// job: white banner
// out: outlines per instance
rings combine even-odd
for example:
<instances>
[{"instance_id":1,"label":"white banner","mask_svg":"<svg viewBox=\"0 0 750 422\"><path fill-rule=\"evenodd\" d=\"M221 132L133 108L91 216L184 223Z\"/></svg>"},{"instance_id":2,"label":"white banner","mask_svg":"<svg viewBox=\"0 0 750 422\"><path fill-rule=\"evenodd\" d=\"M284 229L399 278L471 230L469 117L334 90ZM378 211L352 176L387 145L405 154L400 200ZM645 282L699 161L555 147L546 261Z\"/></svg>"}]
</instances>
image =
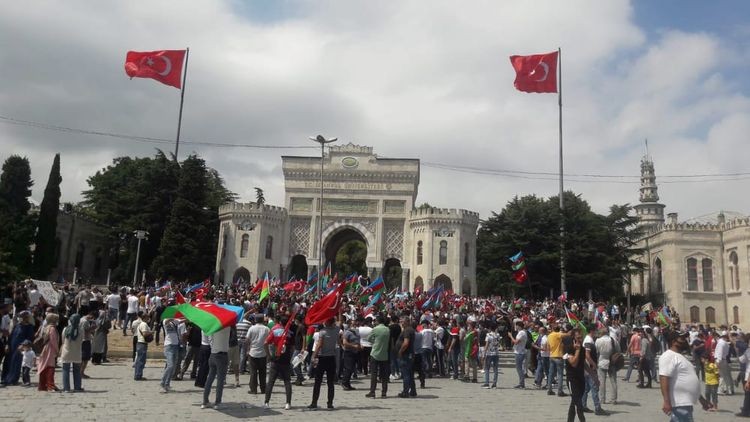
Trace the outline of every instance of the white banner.
<instances>
[{"instance_id":1,"label":"white banner","mask_svg":"<svg viewBox=\"0 0 750 422\"><path fill-rule=\"evenodd\" d=\"M52 283L47 281L33 280L33 283L37 286L37 290L41 293L47 303L52 306L56 306L59 302L61 294L61 292L59 292L53 287Z\"/></svg>"}]
</instances>

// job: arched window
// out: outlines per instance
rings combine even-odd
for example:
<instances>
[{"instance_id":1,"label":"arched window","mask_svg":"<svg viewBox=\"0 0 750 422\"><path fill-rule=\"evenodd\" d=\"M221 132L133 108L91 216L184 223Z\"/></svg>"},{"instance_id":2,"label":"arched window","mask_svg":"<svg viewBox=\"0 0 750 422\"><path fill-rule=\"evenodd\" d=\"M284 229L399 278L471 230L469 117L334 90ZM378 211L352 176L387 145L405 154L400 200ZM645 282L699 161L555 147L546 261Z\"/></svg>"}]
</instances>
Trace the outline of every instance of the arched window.
<instances>
[{"instance_id":1,"label":"arched window","mask_svg":"<svg viewBox=\"0 0 750 422\"><path fill-rule=\"evenodd\" d=\"M273 237L268 235L266 243L265 258L268 259L272 259L273 238Z\"/></svg>"},{"instance_id":2,"label":"arched window","mask_svg":"<svg viewBox=\"0 0 750 422\"><path fill-rule=\"evenodd\" d=\"M740 323L739 316L739 307L735 305L733 308L733 322L734 324L738 324Z\"/></svg>"},{"instance_id":3,"label":"arched window","mask_svg":"<svg viewBox=\"0 0 750 422\"><path fill-rule=\"evenodd\" d=\"M698 306L694 306L690 307L690 322L692 323L696 323L700 322L700 310Z\"/></svg>"},{"instance_id":4,"label":"arched window","mask_svg":"<svg viewBox=\"0 0 750 422\"><path fill-rule=\"evenodd\" d=\"M418 241L417 246L417 265L421 265L423 262L423 243L422 241Z\"/></svg>"},{"instance_id":5,"label":"arched window","mask_svg":"<svg viewBox=\"0 0 750 422\"><path fill-rule=\"evenodd\" d=\"M248 253L249 243L249 235L247 234L243 234L241 240L241 244L240 257L243 258L247 257Z\"/></svg>"},{"instance_id":6,"label":"arched window","mask_svg":"<svg viewBox=\"0 0 750 422\"><path fill-rule=\"evenodd\" d=\"M687 261L687 289L690 291L697 291L698 289L697 264L697 260L694 258L689 258Z\"/></svg>"},{"instance_id":7,"label":"arched window","mask_svg":"<svg viewBox=\"0 0 750 422\"><path fill-rule=\"evenodd\" d=\"M715 309L712 307L707 307L705 311L706 317L706 323L710 324L716 322L715 319Z\"/></svg>"},{"instance_id":8,"label":"arched window","mask_svg":"<svg viewBox=\"0 0 750 422\"><path fill-rule=\"evenodd\" d=\"M444 240L440 242L439 257L439 265L446 265L447 263L447 241Z\"/></svg>"},{"instance_id":9,"label":"arched window","mask_svg":"<svg viewBox=\"0 0 750 422\"><path fill-rule=\"evenodd\" d=\"M223 235L222 244L222 250L221 255L223 259L226 255L226 252L228 239L228 235L226 233Z\"/></svg>"},{"instance_id":10,"label":"arched window","mask_svg":"<svg viewBox=\"0 0 750 422\"><path fill-rule=\"evenodd\" d=\"M464 267L469 267L469 244L467 241L464 245Z\"/></svg>"},{"instance_id":11,"label":"arched window","mask_svg":"<svg viewBox=\"0 0 750 422\"><path fill-rule=\"evenodd\" d=\"M740 283L738 259L737 253L734 251L732 251L729 256L729 263L730 285L732 290L740 290Z\"/></svg>"},{"instance_id":12,"label":"arched window","mask_svg":"<svg viewBox=\"0 0 750 422\"><path fill-rule=\"evenodd\" d=\"M662 263L660 259L661 258L657 258L654 263L654 279L655 283L654 284L656 292L662 292L663 287L662 280Z\"/></svg>"},{"instance_id":13,"label":"arched window","mask_svg":"<svg viewBox=\"0 0 750 422\"><path fill-rule=\"evenodd\" d=\"M708 258L704 258L702 261L703 290L707 292L712 292L713 290L712 262L712 260Z\"/></svg>"}]
</instances>

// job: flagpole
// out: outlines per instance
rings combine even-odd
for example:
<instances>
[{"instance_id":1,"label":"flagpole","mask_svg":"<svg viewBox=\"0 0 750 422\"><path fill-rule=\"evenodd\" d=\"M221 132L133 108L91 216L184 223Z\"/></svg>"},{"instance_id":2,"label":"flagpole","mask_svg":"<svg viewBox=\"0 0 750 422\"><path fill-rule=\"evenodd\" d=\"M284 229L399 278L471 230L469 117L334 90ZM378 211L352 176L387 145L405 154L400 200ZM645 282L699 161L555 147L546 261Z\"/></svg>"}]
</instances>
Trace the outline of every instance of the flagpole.
<instances>
[{"instance_id":1,"label":"flagpole","mask_svg":"<svg viewBox=\"0 0 750 422\"><path fill-rule=\"evenodd\" d=\"M560 218L560 273L561 295L564 295L566 291L566 284L565 263L564 254L565 250L564 243L565 234L564 227L564 203L563 196L564 192L563 175L563 142L562 119L562 94L561 49L558 47L558 94L559 116L559 196Z\"/></svg>"},{"instance_id":2,"label":"flagpole","mask_svg":"<svg viewBox=\"0 0 750 422\"><path fill-rule=\"evenodd\" d=\"M175 161L178 161L179 142L180 140L181 124L183 109L184 98L187 72L189 55L189 47L186 48L185 58L183 78L181 88L180 104L179 109L178 122L176 138L174 158Z\"/></svg>"}]
</instances>

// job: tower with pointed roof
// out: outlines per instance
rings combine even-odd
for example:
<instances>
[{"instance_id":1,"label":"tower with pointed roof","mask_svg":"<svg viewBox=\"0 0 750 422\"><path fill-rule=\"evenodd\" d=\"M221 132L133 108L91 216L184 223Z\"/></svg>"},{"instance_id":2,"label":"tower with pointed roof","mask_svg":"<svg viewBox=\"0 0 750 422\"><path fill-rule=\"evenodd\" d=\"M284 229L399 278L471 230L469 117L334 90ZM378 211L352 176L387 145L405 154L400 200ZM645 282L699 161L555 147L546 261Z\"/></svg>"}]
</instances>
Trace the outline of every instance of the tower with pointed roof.
<instances>
[{"instance_id":1,"label":"tower with pointed roof","mask_svg":"<svg viewBox=\"0 0 750 422\"><path fill-rule=\"evenodd\" d=\"M640 197L640 203L634 206L638 217L640 226L651 226L664 223L664 211L665 205L659 203L658 188L656 183L656 179L653 161L648 152L648 144L646 139L646 146L645 155L641 158Z\"/></svg>"}]
</instances>

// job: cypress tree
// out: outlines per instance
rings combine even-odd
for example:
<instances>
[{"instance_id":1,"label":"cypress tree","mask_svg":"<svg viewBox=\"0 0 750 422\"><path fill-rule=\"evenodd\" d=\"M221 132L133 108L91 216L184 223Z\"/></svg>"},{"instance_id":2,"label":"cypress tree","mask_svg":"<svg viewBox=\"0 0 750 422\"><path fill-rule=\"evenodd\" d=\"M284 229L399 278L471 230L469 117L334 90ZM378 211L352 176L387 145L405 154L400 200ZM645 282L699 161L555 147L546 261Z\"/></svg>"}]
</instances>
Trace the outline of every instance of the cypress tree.
<instances>
[{"instance_id":1,"label":"cypress tree","mask_svg":"<svg viewBox=\"0 0 750 422\"><path fill-rule=\"evenodd\" d=\"M62 180L60 173L60 153L55 155L42 202L40 207L40 211L37 222L37 229L33 262L33 275L38 278L42 279L48 275L56 264L55 259L57 218L58 214L61 193L60 188L60 184Z\"/></svg>"},{"instance_id":2,"label":"cypress tree","mask_svg":"<svg viewBox=\"0 0 750 422\"><path fill-rule=\"evenodd\" d=\"M27 158L12 154L4 163L0 177L0 260L2 260L0 267L8 269L4 277L9 277L14 271L18 271L19 275L24 276L29 274L31 259L30 246L34 236L34 223L33 218L29 216L30 204L28 200L33 184L29 162Z\"/></svg>"}]
</instances>

